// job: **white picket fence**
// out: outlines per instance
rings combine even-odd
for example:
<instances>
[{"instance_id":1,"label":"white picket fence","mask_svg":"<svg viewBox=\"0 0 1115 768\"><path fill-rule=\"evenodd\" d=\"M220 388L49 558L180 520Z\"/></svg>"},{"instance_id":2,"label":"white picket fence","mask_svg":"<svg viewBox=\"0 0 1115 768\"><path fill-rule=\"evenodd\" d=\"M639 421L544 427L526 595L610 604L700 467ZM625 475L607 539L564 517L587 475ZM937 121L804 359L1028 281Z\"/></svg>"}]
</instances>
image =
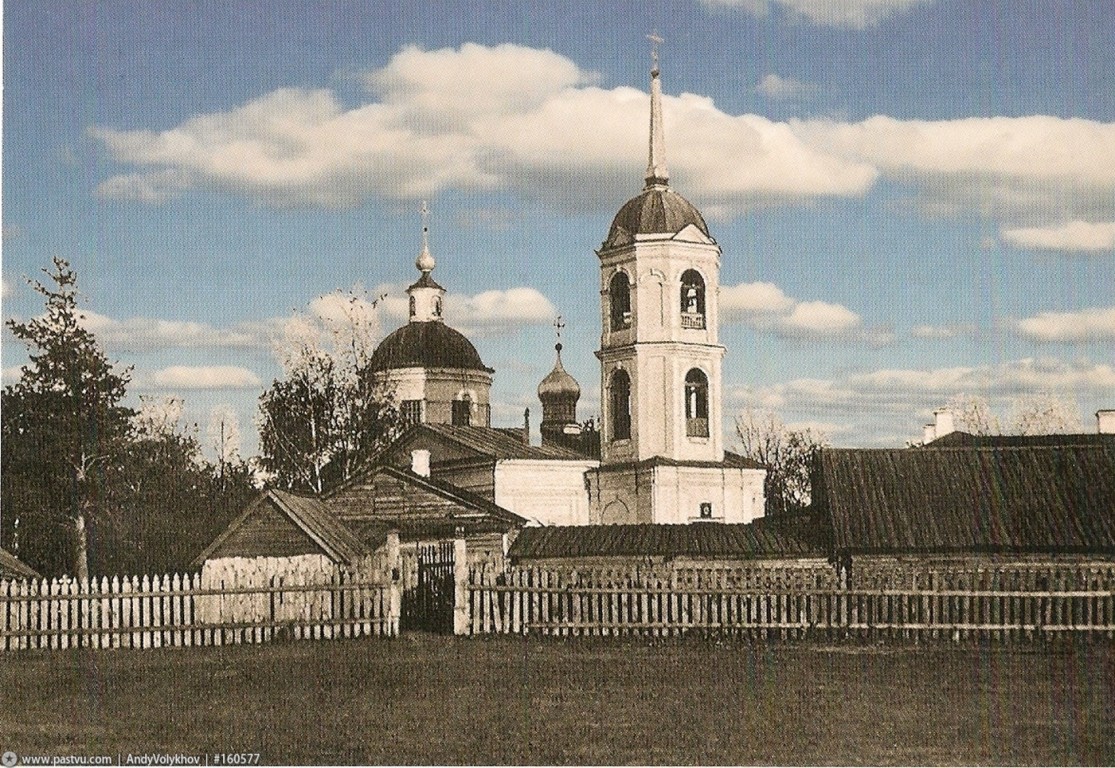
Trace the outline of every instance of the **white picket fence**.
<instances>
[{"instance_id":1,"label":"white picket fence","mask_svg":"<svg viewBox=\"0 0 1115 768\"><path fill-rule=\"evenodd\" d=\"M275 578L260 586L203 588L201 574L116 577L82 582L71 579L0 581L0 650L87 648L144 648L258 643L281 639L325 639L373 635L396 636L399 630L399 586L393 583L372 583L355 576L336 576L317 583L301 583L297 580Z\"/></svg>"}]
</instances>

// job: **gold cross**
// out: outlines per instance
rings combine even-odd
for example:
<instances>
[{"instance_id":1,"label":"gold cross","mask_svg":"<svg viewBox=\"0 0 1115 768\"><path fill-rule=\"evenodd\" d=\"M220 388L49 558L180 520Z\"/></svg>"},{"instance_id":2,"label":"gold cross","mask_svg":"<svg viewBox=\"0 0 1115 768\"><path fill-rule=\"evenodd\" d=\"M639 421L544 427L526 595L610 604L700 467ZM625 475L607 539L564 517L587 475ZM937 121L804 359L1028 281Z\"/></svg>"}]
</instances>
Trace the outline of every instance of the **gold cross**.
<instances>
[{"instance_id":1,"label":"gold cross","mask_svg":"<svg viewBox=\"0 0 1115 768\"><path fill-rule=\"evenodd\" d=\"M562 329L566 326L561 315L558 315L555 320L553 324L556 330L557 338L560 342L561 333Z\"/></svg>"}]
</instances>

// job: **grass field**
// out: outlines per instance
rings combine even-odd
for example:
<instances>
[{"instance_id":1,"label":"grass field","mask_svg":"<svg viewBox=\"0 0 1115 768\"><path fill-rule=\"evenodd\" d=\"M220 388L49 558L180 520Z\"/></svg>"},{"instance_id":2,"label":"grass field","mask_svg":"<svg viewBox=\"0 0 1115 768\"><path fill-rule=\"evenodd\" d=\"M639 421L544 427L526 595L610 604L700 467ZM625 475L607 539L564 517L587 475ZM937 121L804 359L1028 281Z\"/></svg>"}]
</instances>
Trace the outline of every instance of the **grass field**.
<instances>
[{"instance_id":1,"label":"grass field","mask_svg":"<svg viewBox=\"0 0 1115 768\"><path fill-rule=\"evenodd\" d=\"M259 752L266 763L494 763L1063 764L1115 762L1115 650L1109 646L1041 651L940 647L934 648L686 643L658 644L596 640L459 639L429 636L220 648L5 654L0 660L0 749L26 754L81 754Z\"/></svg>"}]
</instances>

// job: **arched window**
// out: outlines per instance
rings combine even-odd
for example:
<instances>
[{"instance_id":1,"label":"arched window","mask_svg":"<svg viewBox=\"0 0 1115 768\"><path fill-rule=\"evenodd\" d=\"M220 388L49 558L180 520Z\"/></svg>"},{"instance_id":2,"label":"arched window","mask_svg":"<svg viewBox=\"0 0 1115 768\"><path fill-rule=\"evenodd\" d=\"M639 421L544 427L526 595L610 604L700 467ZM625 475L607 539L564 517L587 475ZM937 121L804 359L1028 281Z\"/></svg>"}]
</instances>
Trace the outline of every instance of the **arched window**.
<instances>
[{"instance_id":1,"label":"arched window","mask_svg":"<svg viewBox=\"0 0 1115 768\"><path fill-rule=\"evenodd\" d=\"M411 318L416 316L416 297L412 295L409 299L409 310Z\"/></svg>"},{"instance_id":2,"label":"arched window","mask_svg":"<svg viewBox=\"0 0 1115 768\"><path fill-rule=\"evenodd\" d=\"M440 296L435 296L434 301L434 306L433 313L435 317L440 317L442 313L442 301Z\"/></svg>"},{"instance_id":3,"label":"arched window","mask_svg":"<svg viewBox=\"0 0 1115 768\"><path fill-rule=\"evenodd\" d=\"M704 372L697 368L693 368L686 374L685 387L686 435L692 437L709 437L708 390L708 380Z\"/></svg>"},{"instance_id":4,"label":"arched window","mask_svg":"<svg viewBox=\"0 0 1115 768\"><path fill-rule=\"evenodd\" d=\"M452 425L457 426L469 426L471 422L471 400L468 395L464 395L462 399L452 401Z\"/></svg>"},{"instance_id":5,"label":"arched window","mask_svg":"<svg viewBox=\"0 0 1115 768\"><path fill-rule=\"evenodd\" d=\"M631 438L631 385L630 378L624 370L618 370L613 373L610 384L611 426L611 440L627 439Z\"/></svg>"},{"instance_id":6,"label":"arched window","mask_svg":"<svg viewBox=\"0 0 1115 768\"><path fill-rule=\"evenodd\" d=\"M631 320L630 283L627 274L619 270L612 278L609 285L609 299L611 318L611 330L620 330L631 326Z\"/></svg>"},{"instance_id":7,"label":"arched window","mask_svg":"<svg viewBox=\"0 0 1115 768\"><path fill-rule=\"evenodd\" d=\"M706 328L705 313L705 283L700 273L695 270L691 269L683 273L681 283L681 316L682 328L697 329L702 329Z\"/></svg>"}]
</instances>

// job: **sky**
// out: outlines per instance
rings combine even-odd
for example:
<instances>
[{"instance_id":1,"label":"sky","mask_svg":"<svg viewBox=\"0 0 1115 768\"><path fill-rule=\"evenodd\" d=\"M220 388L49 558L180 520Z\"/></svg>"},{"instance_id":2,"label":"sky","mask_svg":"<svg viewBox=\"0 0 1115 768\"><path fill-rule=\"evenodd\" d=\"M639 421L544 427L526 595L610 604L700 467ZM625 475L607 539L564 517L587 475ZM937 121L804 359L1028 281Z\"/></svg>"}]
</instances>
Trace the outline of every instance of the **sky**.
<instances>
[{"instance_id":1,"label":"sky","mask_svg":"<svg viewBox=\"0 0 1115 768\"><path fill-rule=\"evenodd\" d=\"M214 410L236 415L246 456L255 453L257 397L281 373L280 356L294 329L359 313L381 337L405 322L405 287L417 277L421 201L428 200L436 279L448 289L446 322L468 335L494 373L493 426L518 426L529 406L537 434L537 384L553 366L554 316L563 315L564 365L582 383L581 418L599 412L599 248L620 205L641 191L646 160L651 31L660 34L666 152L673 187L699 207L723 250L720 299L726 444L734 444L733 418L748 408L773 409L791 426L819 428L837 446L903 446L950 398L984 396L1007 422L1018 401L1043 392L1075 404L1082 432L1095 430L1095 410L1115 407L1115 8L1109 0L682 0L674 2L476 2L5 0L3 7L2 317L34 317L43 305L26 283L60 255L76 268L87 323L117 365L131 368L130 404L176 397L203 439ZM27 350L5 330L1 346L4 383L16 381Z\"/></svg>"}]
</instances>

